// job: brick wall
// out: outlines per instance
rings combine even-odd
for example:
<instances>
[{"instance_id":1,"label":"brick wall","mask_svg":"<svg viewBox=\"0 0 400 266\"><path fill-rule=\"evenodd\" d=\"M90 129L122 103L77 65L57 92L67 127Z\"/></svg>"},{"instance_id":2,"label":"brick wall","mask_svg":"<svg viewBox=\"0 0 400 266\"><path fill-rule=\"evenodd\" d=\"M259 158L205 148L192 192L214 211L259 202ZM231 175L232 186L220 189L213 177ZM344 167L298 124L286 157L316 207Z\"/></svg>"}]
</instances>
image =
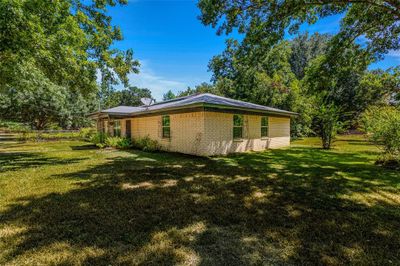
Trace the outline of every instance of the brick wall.
<instances>
[{"instance_id":1,"label":"brick wall","mask_svg":"<svg viewBox=\"0 0 400 266\"><path fill-rule=\"evenodd\" d=\"M192 113L170 114L171 132L171 139L162 139L162 128L161 115L133 118L131 118L131 130L133 138L141 138L147 136L158 141L165 150L198 155L214 155L248 151L260 151L269 148L278 148L290 145L290 118L269 117L269 138L261 138L261 116L253 115L244 115L243 136L242 140L233 140L233 114L214 112L190 112ZM121 132L124 137L125 134L125 119L121 119Z\"/></svg>"},{"instance_id":2,"label":"brick wall","mask_svg":"<svg viewBox=\"0 0 400 266\"><path fill-rule=\"evenodd\" d=\"M204 131L204 112L189 112L191 113L173 114L170 115L170 130L171 139L162 138L162 116L160 115L134 118L132 120L132 138L142 138L147 136L158 141L162 146L166 150L180 152L190 154L199 154L198 150L200 146L198 141L201 137Z\"/></svg>"},{"instance_id":3,"label":"brick wall","mask_svg":"<svg viewBox=\"0 0 400 266\"><path fill-rule=\"evenodd\" d=\"M261 138L261 116L255 115L244 115L243 132L243 138L239 140L233 140L233 114L212 112L206 112L205 117L205 125L204 150L207 155L221 154L225 154L237 152L252 151L259 151L264 150L267 148L277 148L291 145L290 144L290 118L269 117L269 138Z\"/></svg>"}]
</instances>

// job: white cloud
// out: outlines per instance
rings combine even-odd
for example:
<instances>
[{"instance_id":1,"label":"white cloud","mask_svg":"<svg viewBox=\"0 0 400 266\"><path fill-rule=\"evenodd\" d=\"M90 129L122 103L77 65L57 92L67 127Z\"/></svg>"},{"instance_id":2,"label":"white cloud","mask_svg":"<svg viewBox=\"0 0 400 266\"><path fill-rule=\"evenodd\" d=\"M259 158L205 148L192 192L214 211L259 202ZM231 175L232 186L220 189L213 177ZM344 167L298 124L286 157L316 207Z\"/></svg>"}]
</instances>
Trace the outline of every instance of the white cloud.
<instances>
[{"instance_id":1,"label":"white cloud","mask_svg":"<svg viewBox=\"0 0 400 266\"><path fill-rule=\"evenodd\" d=\"M141 63L140 72L139 74L130 74L129 76L130 84L142 88L147 88L152 91L152 96L158 101L162 100L163 94L170 90L175 92L187 89L188 84L184 82L169 79L158 75L153 71L149 65L149 61L145 60L140 60Z\"/></svg>"},{"instance_id":2,"label":"white cloud","mask_svg":"<svg viewBox=\"0 0 400 266\"><path fill-rule=\"evenodd\" d=\"M392 57L399 61L400 61L400 50L390 50L388 54L387 55L387 56Z\"/></svg>"}]
</instances>

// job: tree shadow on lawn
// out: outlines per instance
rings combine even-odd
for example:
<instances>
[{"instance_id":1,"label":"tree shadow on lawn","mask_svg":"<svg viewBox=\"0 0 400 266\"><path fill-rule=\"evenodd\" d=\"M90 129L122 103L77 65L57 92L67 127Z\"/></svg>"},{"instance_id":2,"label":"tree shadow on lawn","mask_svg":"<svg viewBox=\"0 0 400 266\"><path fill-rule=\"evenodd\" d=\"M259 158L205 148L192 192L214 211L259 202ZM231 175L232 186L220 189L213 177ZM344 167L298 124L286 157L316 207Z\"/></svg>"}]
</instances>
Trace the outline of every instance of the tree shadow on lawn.
<instances>
[{"instance_id":1,"label":"tree shadow on lawn","mask_svg":"<svg viewBox=\"0 0 400 266\"><path fill-rule=\"evenodd\" d=\"M0 172L24 170L28 168L37 167L48 165L59 165L70 164L78 162L88 158L68 158L70 159L62 158L55 158L46 156L40 153L26 152L0 152Z\"/></svg>"},{"instance_id":2,"label":"tree shadow on lawn","mask_svg":"<svg viewBox=\"0 0 400 266\"><path fill-rule=\"evenodd\" d=\"M251 264L345 264L351 263L376 264L400 263L400 220L399 203L391 197L373 199L369 205L350 197L354 193L370 193L375 190L386 195L398 192L395 188L400 182L399 172L385 171L367 162L365 158L357 154L342 154L315 149L296 148L292 149L238 155L220 158L195 158L176 154L132 152L132 156L113 158L106 163L73 174L54 176L54 178L75 178L87 175L89 179L81 182L80 188L63 194L50 194L44 197L22 198L0 215L0 224L17 224L28 228L3 240L11 246L0 263L14 262L27 257L39 263L52 260L59 264L168 264L236 265Z\"/></svg>"}]
</instances>

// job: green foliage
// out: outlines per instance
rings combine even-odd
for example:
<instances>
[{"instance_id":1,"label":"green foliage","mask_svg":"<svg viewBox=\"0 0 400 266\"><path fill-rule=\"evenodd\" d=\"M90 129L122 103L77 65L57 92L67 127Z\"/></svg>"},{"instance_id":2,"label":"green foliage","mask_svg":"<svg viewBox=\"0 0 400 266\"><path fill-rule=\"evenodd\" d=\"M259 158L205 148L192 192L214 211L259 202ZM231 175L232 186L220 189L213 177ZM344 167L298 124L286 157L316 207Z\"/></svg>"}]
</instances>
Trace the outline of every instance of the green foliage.
<instances>
[{"instance_id":1,"label":"green foliage","mask_svg":"<svg viewBox=\"0 0 400 266\"><path fill-rule=\"evenodd\" d=\"M90 141L91 142L96 145L100 145L100 146L105 143L106 138L108 137L107 134L106 134L102 132L97 132L97 133L91 136Z\"/></svg>"},{"instance_id":2,"label":"green foliage","mask_svg":"<svg viewBox=\"0 0 400 266\"><path fill-rule=\"evenodd\" d=\"M260 46L250 52L233 40L227 41L227 49L220 55L214 57L210 63L210 69L213 73L213 79L215 83L215 89L222 95L236 99L247 101L255 103L298 112L300 115L292 119L291 134L294 137L305 136L311 133L312 108L311 99L306 93L296 76L292 70L292 62L297 61L292 56L291 43L284 41L271 48L267 46ZM309 62L299 62L298 65L307 66Z\"/></svg>"},{"instance_id":3,"label":"green foliage","mask_svg":"<svg viewBox=\"0 0 400 266\"><path fill-rule=\"evenodd\" d=\"M62 117L56 122L63 128L74 129L78 129L84 127L88 127L93 126L93 120L89 119L86 115L95 111L97 106L96 104L97 100L96 99L96 95L93 93L88 94L85 96L78 92L68 92L66 98L66 110Z\"/></svg>"},{"instance_id":4,"label":"green foliage","mask_svg":"<svg viewBox=\"0 0 400 266\"><path fill-rule=\"evenodd\" d=\"M360 81L360 91L357 99L356 100L357 104L363 104L365 110L369 105L388 104L399 105L400 101L400 67L394 67L396 68L391 68L385 71L381 70L374 70L369 72L364 75Z\"/></svg>"},{"instance_id":5,"label":"green foliage","mask_svg":"<svg viewBox=\"0 0 400 266\"><path fill-rule=\"evenodd\" d=\"M132 147L132 143L130 139L121 137L107 137L104 144L109 147L121 149L126 149Z\"/></svg>"},{"instance_id":6,"label":"green foliage","mask_svg":"<svg viewBox=\"0 0 400 266\"><path fill-rule=\"evenodd\" d=\"M121 137L107 137L105 140L105 142L106 146L110 147L117 148L118 144L122 139Z\"/></svg>"},{"instance_id":7,"label":"green foliage","mask_svg":"<svg viewBox=\"0 0 400 266\"><path fill-rule=\"evenodd\" d=\"M152 98L150 90L145 88L140 88L133 86L126 89L119 90L110 89L103 91L100 96L101 104L101 108L104 109L114 107L121 105L128 106L139 106L143 104L140 99L143 98Z\"/></svg>"},{"instance_id":8,"label":"green foliage","mask_svg":"<svg viewBox=\"0 0 400 266\"><path fill-rule=\"evenodd\" d=\"M206 25L210 25L218 28L217 34L230 33L236 29L245 36L242 42L245 47L256 47L265 43L272 45L283 39L287 31L292 34L298 32L300 25L304 23L313 24L322 18L337 14L344 14L339 33L334 37L335 41L333 50L337 51L351 43L358 37L363 36L367 39L367 50L379 53L385 53L389 50L400 48L399 38L400 34L400 26L399 22L400 8L398 1L386 0L371 1L367 0L355 1L339 1L335 0L313 1L276 0L264 1L255 0L245 1L237 1L233 0L219 1L200 0L198 4L201 11L200 19Z\"/></svg>"},{"instance_id":9,"label":"green foliage","mask_svg":"<svg viewBox=\"0 0 400 266\"><path fill-rule=\"evenodd\" d=\"M219 28L217 34L229 34L235 29L244 36L240 41L228 40L225 51L220 55L214 57L210 63L210 69L213 73L213 79L220 90L226 96L299 112L300 116L292 122L292 136L308 134L312 131L325 132L320 123L314 123L312 130L310 124L312 113L320 110L312 108L314 99L320 98L326 108L318 119L329 123L326 128L332 128L338 114L338 123L350 121L349 125L355 127L358 116L370 105L385 101L399 104L399 86L397 70L379 71L368 71L368 66L383 54L392 49L399 49L400 23L399 25L400 8L396 1L316 1L312 2L284 0L260 1L218 1L200 0L198 5L202 13L200 18L204 24ZM312 24L324 17L344 13L340 31L336 36L314 35L309 38L307 34L299 36L289 43L283 40L288 29L290 34L297 33L300 25L304 23ZM329 106L340 106L340 113L333 115ZM359 36L366 39L361 46L355 41Z\"/></svg>"},{"instance_id":10,"label":"green foliage","mask_svg":"<svg viewBox=\"0 0 400 266\"><path fill-rule=\"evenodd\" d=\"M386 106L377 106L373 107L370 107L363 115L361 119L362 121L363 128L368 135L371 141L377 144L383 145L385 156L392 158L397 158L397 160L400 160L400 110L394 107Z\"/></svg>"},{"instance_id":11,"label":"green foliage","mask_svg":"<svg viewBox=\"0 0 400 266\"><path fill-rule=\"evenodd\" d=\"M147 151L152 152L161 150L161 146L157 141L152 139L148 136L145 137L136 139L134 139L132 144L134 148L140 149L144 151Z\"/></svg>"},{"instance_id":12,"label":"green foliage","mask_svg":"<svg viewBox=\"0 0 400 266\"><path fill-rule=\"evenodd\" d=\"M4 87L0 92L0 118L29 124L32 128L40 130L46 129L52 124L57 124L63 128L77 128L90 125L90 121L85 115L93 110L95 98L93 94L88 93L85 97L79 92L74 92L70 91L65 87L56 85L35 68L33 63L25 62L21 67L18 75L20 79L14 82L12 85Z\"/></svg>"},{"instance_id":13,"label":"green foliage","mask_svg":"<svg viewBox=\"0 0 400 266\"><path fill-rule=\"evenodd\" d=\"M46 77L34 68L29 69L30 64L26 64L19 75L20 80L11 87L8 87L1 92L0 93L0 113L3 118L17 121L29 123L31 127L39 130L44 129L51 123L60 120L66 112L67 98L66 100L67 91L65 88L54 84Z\"/></svg>"},{"instance_id":14,"label":"green foliage","mask_svg":"<svg viewBox=\"0 0 400 266\"><path fill-rule=\"evenodd\" d=\"M400 90L400 74L398 68L390 69L385 71L379 70L368 71L368 66L373 60L370 54L366 53L356 45L344 51L336 60L334 64L330 63L335 60L329 54L319 56L311 62L302 81L302 85L307 89L307 93L322 98L324 102L340 106L340 121L348 121L348 126L357 127L358 119L361 113L365 111L368 106L379 104L388 104L395 101L396 95L398 95Z\"/></svg>"},{"instance_id":15,"label":"green foliage","mask_svg":"<svg viewBox=\"0 0 400 266\"><path fill-rule=\"evenodd\" d=\"M315 118L317 126L317 133L322 141L322 147L325 149L330 149L332 142L339 130L343 129L343 123L339 122L340 114L340 109L336 106L334 104L330 104L320 103L316 110Z\"/></svg>"},{"instance_id":16,"label":"green foliage","mask_svg":"<svg viewBox=\"0 0 400 266\"><path fill-rule=\"evenodd\" d=\"M181 97L195 94L208 93L216 94L217 95L221 95L221 93L216 86L213 85L205 82L195 86L194 88L188 87L186 90L178 92L177 97Z\"/></svg>"},{"instance_id":17,"label":"green foliage","mask_svg":"<svg viewBox=\"0 0 400 266\"><path fill-rule=\"evenodd\" d=\"M163 101L171 100L177 97L176 96L171 90L168 90L168 92L164 94L163 95Z\"/></svg>"},{"instance_id":18,"label":"green foliage","mask_svg":"<svg viewBox=\"0 0 400 266\"><path fill-rule=\"evenodd\" d=\"M128 82L127 75L132 72L137 72L139 63L132 59L132 50L120 51L112 46L114 42L122 39L120 28L111 24L111 17L107 15L107 7L118 4L126 4L126 0L100 0L88 1L72 0L51 1L33 0L29 1L17 0L5 0L0 2L0 63L0 89L7 88L22 78L18 74L20 66L29 61L33 68L55 86L61 86L71 90L83 92L97 91L96 74L99 70L103 83L115 84L121 81L126 87Z\"/></svg>"},{"instance_id":19,"label":"green foliage","mask_svg":"<svg viewBox=\"0 0 400 266\"><path fill-rule=\"evenodd\" d=\"M0 120L0 129L1 131L14 132L25 132L30 131L30 127L23 123L11 121L6 121Z\"/></svg>"},{"instance_id":20,"label":"green foliage","mask_svg":"<svg viewBox=\"0 0 400 266\"><path fill-rule=\"evenodd\" d=\"M118 4L126 4L127 0L95 0L91 1L69 0L51 1L33 0L29 1L19 0L5 0L0 3L0 118L21 122L28 122L34 129L43 129L54 123L63 128L74 129L90 126L91 122L85 115L95 110L98 106L96 96L98 90L97 79L100 75L102 87L109 87L122 82L124 86L128 86L128 73L138 73L139 62L133 59L133 54L131 50L121 51L113 47L114 42L122 39L121 29L111 24L111 18L107 13L108 7ZM125 94L119 99L129 99Z\"/></svg>"},{"instance_id":21,"label":"green foliage","mask_svg":"<svg viewBox=\"0 0 400 266\"><path fill-rule=\"evenodd\" d=\"M18 140L21 141L44 141L65 140L76 140L80 139L80 135L79 132L58 132L54 133L50 132L36 132L32 131L34 132L23 132L17 135Z\"/></svg>"},{"instance_id":22,"label":"green foliage","mask_svg":"<svg viewBox=\"0 0 400 266\"><path fill-rule=\"evenodd\" d=\"M97 132L96 128L81 128L79 131L80 140L81 139L85 141L91 141L93 137L97 134Z\"/></svg>"},{"instance_id":23,"label":"green foliage","mask_svg":"<svg viewBox=\"0 0 400 266\"><path fill-rule=\"evenodd\" d=\"M129 138L117 137L108 136L107 134L100 132L94 133L96 134L91 135L90 141L98 147L101 148L109 147L121 149L127 149L132 147L132 142ZM91 133L92 132L88 133L91 134Z\"/></svg>"},{"instance_id":24,"label":"green foliage","mask_svg":"<svg viewBox=\"0 0 400 266\"><path fill-rule=\"evenodd\" d=\"M122 139L118 141L117 146L117 148L122 149L127 149L132 147L132 142L130 138L122 138Z\"/></svg>"},{"instance_id":25,"label":"green foliage","mask_svg":"<svg viewBox=\"0 0 400 266\"><path fill-rule=\"evenodd\" d=\"M318 56L324 54L328 49L328 43L331 37L330 35L316 33L311 36L307 33L299 35L290 42L291 47L290 64L292 71L300 81L304 77L306 68L307 68L312 60Z\"/></svg>"}]
</instances>

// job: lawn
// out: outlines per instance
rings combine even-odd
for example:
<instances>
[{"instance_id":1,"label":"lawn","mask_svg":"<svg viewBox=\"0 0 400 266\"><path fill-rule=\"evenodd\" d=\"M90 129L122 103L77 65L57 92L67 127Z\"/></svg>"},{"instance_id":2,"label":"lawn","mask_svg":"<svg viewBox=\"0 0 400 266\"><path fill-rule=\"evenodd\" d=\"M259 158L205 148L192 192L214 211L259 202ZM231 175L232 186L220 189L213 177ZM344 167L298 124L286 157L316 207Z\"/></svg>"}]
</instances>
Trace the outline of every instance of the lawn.
<instances>
[{"instance_id":1,"label":"lawn","mask_svg":"<svg viewBox=\"0 0 400 266\"><path fill-rule=\"evenodd\" d=\"M317 139L307 139L294 142L291 148L223 157L203 158L167 153L148 153L137 151L99 150L84 142L70 141L32 143L0 142L0 265L62 265L93 264L97 265L136 264L166 265L177 264L191 265L296 264L351 264L400 265L400 172L373 165L379 150L359 136L346 136L338 139L331 151L321 150Z\"/></svg>"}]
</instances>

